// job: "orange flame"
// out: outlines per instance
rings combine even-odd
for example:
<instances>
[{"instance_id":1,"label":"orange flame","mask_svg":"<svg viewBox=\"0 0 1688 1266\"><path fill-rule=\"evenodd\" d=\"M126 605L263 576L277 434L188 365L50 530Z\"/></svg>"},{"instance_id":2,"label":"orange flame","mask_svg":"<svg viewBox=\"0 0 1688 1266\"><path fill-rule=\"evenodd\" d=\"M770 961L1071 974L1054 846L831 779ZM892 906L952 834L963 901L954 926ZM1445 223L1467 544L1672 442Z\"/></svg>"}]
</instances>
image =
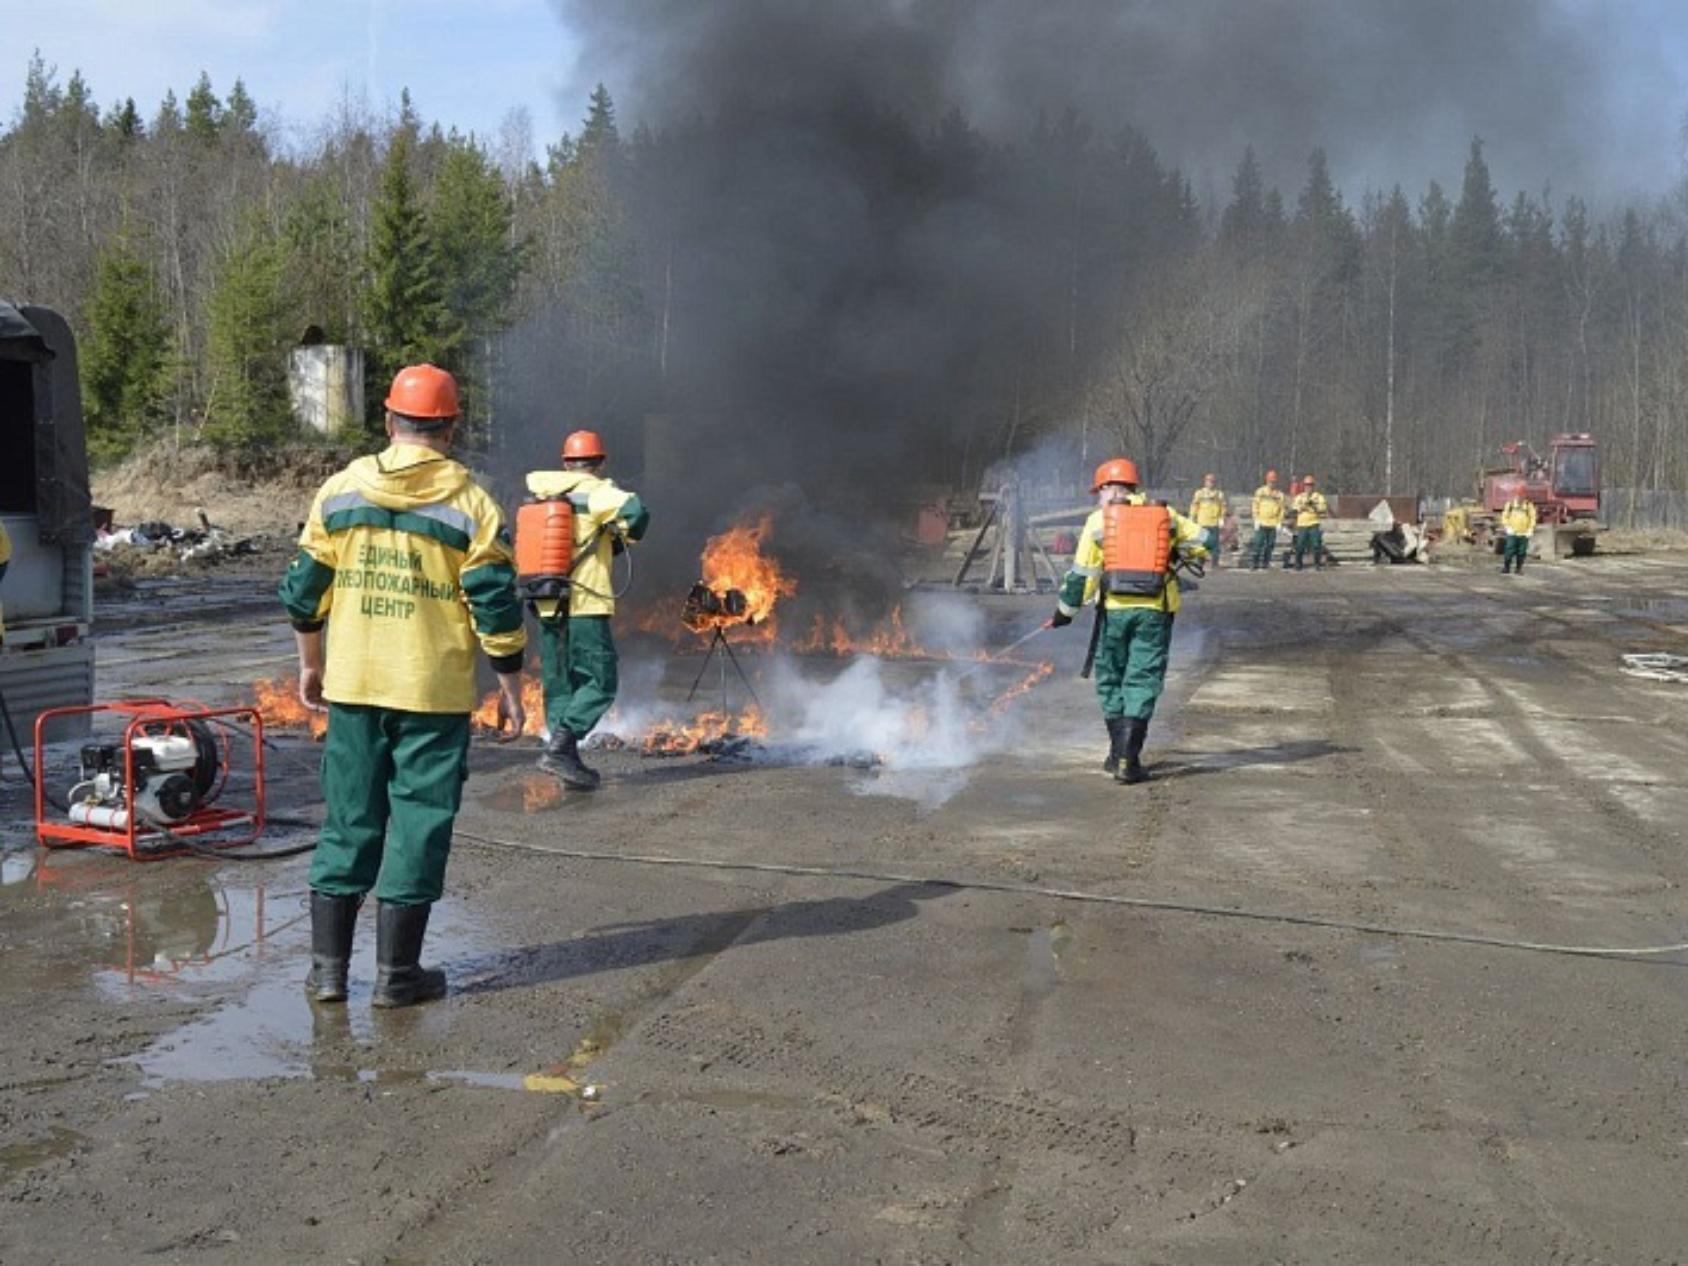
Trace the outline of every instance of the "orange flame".
<instances>
[{"instance_id":1,"label":"orange flame","mask_svg":"<svg viewBox=\"0 0 1688 1266\"><path fill-rule=\"evenodd\" d=\"M991 714L1000 714L1015 700L1023 696L1054 672L1054 664L1050 661L1044 661L1034 664L1028 673L1020 680L992 700L988 710ZM1013 660L1002 660L1003 664L1024 667L1028 661Z\"/></svg>"},{"instance_id":2,"label":"orange flame","mask_svg":"<svg viewBox=\"0 0 1688 1266\"><path fill-rule=\"evenodd\" d=\"M829 621L823 616L815 616L807 634L792 647L795 652L801 654L864 655L880 658L899 659L927 659L941 661L966 660L990 660L990 652L981 650L965 654L925 646L906 628L899 604L871 631L861 636L852 635L843 619L835 618Z\"/></svg>"},{"instance_id":3,"label":"orange flame","mask_svg":"<svg viewBox=\"0 0 1688 1266\"><path fill-rule=\"evenodd\" d=\"M254 703L267 727L308 728L313 739L321 739L326 732L328 720L326 713L308 709L299 697L299 679L295 676L290 678L276 678L257 681L253 685Z\"/></svg>"},{"instance_id":4,"label":"orange flame","mask_svg":"<svg viewBox=\"0 0 1688 1266\"><path fill-rule=\"evenodd\" d=\"M774 642L778 633L774 613L778 600L797 594L797 578L782 571L777 560L762 552L763 543L772 529L772 517L764 514L755 524L737 523L721 534L708 538L700 560L701 582L719 595L735 589L745 595L746 611L743 617L708 617L702 625L703 632L719 625L749 625L748 639L765 644Z\"/></svg>"},{"instance_id":5,"label":"orange flame","mask_svg":"<svg viewBox=\"0 0 1688 1266\"><path fill-rule=\"evenodd\" d=\"M729 738L766 739L769 729L760 710L753 706L737 715L717 711L705 712L686 722L662 720L649 727L639 743L641 751L646 756L668 756L689 754L708 744Z\"/></svg>"},{"instance_id":6,"label":"orange flame","mask_svg":"<svg viewBox=\"0 0 1688 1266\"><path fill-rule=\"evenodd\" d=\"M536 676L524 673L522 684L522 700L525 720L522 732L524 736L539 736L545 728L543 690L542 681ZM497 729L497 714L500 691L496 687L483 698L471 717L471 725L481 732L494 733Z\"/></svg>"}]
</instances>

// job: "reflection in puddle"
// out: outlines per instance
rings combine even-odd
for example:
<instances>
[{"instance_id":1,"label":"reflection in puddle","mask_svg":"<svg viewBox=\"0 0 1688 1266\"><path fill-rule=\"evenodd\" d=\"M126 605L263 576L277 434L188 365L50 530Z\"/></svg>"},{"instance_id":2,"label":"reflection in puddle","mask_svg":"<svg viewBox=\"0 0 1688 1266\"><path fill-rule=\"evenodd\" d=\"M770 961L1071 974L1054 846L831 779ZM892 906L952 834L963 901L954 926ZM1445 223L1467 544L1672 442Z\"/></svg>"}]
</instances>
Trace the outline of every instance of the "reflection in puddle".
<instances>
[{"instance_id":1,"label":"reflection in puddle","mask_svg":"<svg viewBox=\"0 0 1688 1266\"><path fill-rule=\"evenodd\" d=\"M300 893L298 910L281 935L252 933L231 954L221 979L256 977L239 994L163 1036L126 1061L140 1068L149 1087L180 1081L217 1081L318 1076L318 1067L336 1070L336 1079L375 1060L363 1058L379 1043L442 1022L422 1009L378 1016L369 1005L374 963L375 903L367 903L358 925L350 998L344 1006L312 1006L303 989L309 942L308 916ZM458 908L448 901L437 904L429 929L430 957L450 969L452 958L485 948ZM206 980L197 958L186 963L196 981ZM134 982L154 984L153 976L141 971ZM262 908L253 910L261 928ZM221 961L207 956L213 967Z\"/></svg>"},{"instance_id":2,"label":"reflection in puddle","mask_svg":"<svg viewBox=\"0 0 1688 1266\"><path fill-rule=\"evenodd\" d=\"M565 797L563 789L555 778L540 771L532 771L507 781L495 790L477 798L477 803L486 808L507 813L535 814L558 809L563 805Z\"/></svg>"},{"instance_id":3,"label":"reflection in puddle","mask_svg":"<svg viewBox=\"0 0 1688 1266\"><path fill-rule=\"evenodd\" d=\"M35 852L32 846L27 850L16 850L0 852L0 886L10 886L24 883L32 877L35 871Z\"/></svg>"}]
</instances>

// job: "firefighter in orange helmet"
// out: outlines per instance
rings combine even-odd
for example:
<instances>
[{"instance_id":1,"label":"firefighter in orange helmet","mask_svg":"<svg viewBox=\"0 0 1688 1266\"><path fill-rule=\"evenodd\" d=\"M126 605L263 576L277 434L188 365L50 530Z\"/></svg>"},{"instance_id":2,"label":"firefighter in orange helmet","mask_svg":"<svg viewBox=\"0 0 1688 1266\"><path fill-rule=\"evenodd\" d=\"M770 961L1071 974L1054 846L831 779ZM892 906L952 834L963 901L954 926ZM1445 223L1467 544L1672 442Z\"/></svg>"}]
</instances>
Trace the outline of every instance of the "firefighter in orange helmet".
<instances>
[{"instance_id":1,"label":"firefighter in orange helmet","mask_svg":"<svg viewBox=\"0 0 1688 1266\"><path fill-rule=\"evenodd\" d=\"M575 556L566 608L557 599L535 604L539 627L545 716L549 737L540 765L572 790L593 790L599 785L599 774L580 759L579 746L612 705L618 689L618 655L610 629L616 603L612 582L612 557L645 534L650 514L637 494L619 487L603 473L609 455L600 437L591 430L577 430L566 437L561 453L562 469L530 472L525 483L534 498L565 498L574 510Z\"/></svg>"},{"instance_id":2,"label":"firefighter in orange helmet","mask_svg":"<svg viewBox=\"0 0 1688 1266\"><path fill-rule=\"evenodd\" d=\"M312 965L305 985L318 1003L344 1002L357 911L371 889L378 900L376 1006L407 1006L445 994L445 972L418 963L430 911L441 892L467 765L477 652L484 653L499 677L499 726L515 738L523 727L520 678L527 641L508 532L497 504L449 454L459 410L456 383L450 374L429 364L401 369L385 401L389 446L330 477L316 495L279 595L296 633L302 702L329 715L320 776L326 812L310 871Z\"/></svg>"},{"instance_id":3,"label":"firefighter in orange helmet","mask_svg":"<svg viewBox=\"0 0 1688 1266\"><path fill-rule=\"evenodd\" d=\"M1148 727L1164 685L1173 623L1180 606L1179 583L1169 567L1151 579L1108 573L1104 523L1110 505L1146 506L1135 464L1124 457L1103 462L1096 470L1092 486L1100 504L1085 521L1073 562L1062 583L1052 627L1068 625L1083 606L1098 604L1099 631L1095 664L1096 688L1111 746L1103 767L1121 783L1138 783L1149 777L1140 759ZM1202 529L1192 520L1167 507L1172 550L1198 560L1208 556Z\"/></svg>"}]
</instances>

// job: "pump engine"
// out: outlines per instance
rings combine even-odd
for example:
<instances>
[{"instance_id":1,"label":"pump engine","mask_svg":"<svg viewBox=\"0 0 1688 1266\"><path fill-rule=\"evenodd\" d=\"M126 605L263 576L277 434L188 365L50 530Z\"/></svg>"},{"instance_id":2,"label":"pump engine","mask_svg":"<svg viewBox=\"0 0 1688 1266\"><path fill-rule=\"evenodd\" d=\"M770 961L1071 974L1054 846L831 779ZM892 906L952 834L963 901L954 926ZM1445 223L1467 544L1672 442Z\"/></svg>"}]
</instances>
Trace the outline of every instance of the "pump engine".
<instances>
[{"instance_id":1,"label":"pump engine","mask_svg":"<svg viewBox=\"0 0 1688 1266\"><path fill-rule=\"evenodd\" d=\"M224 757L212 728L199 720L173 722L159 732L136 733L130 744L132 779L126 770L124 746L120 743L89 743L80 751L80 779L69 795L68 816L72 822L113 830L126 830L134 813L137 825L165 826L184 821L215 799Z\"/></svg>"}]
</instances>

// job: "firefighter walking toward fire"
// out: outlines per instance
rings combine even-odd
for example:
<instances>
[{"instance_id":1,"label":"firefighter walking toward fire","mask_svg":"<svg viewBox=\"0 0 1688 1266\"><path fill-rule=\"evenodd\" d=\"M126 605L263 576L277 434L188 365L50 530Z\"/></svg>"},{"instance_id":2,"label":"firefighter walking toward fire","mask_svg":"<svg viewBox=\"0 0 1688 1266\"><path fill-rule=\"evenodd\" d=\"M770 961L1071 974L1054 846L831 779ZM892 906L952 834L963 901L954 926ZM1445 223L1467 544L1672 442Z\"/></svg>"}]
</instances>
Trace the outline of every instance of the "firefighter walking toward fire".
<instances>
[{"instance_id":1,"label":"firefighter walking toward fire","mask_svg":"<svg viewBox=\"0 0 1688 1266\"><path fill-rule=\"evenodd\" d=\"M1533 534L1537 524L1538 515L1535 503L1521 493L1515 492L1505 504L1500 513L1500 522L1505 534L1503 545L1503 574L1523 571Z\"/></svg>"},{"instance_id":2,"label":"firefighter walking toward fire","mask_svg":"<svg viewBox=\"0 0 1688 1266\"><path fill-rule=\"evenodd\" d=\"M1147 504L1134 462L1119 457L1100 464L1092 484L1100 504L1085 521L1072 566L1065 576L1051 627L1069 625L1083 606L1098 604L1095 653L1096 688L1111 746L1103 767L1122 783L1137 784L1150 777L1140 760L1148 728L1164 684L1173 623L1180 606L1180 591L1174 568L1178 555L1200 561L1208 556L1199 525L1168 507Z\"/></svg>"},{"instance_id":3,"label":"firefighter walking toward fire","mask_svg":"<svg viewBox=\"0 0 1688 1266\"><path fill-rule=\"evenodd\" d=\"M1277 487L1278 475L1277 470L1267 470L1264 483L1253 493L1252 508L1254 531L1251 543L1250 570L1270 569L1273 551L1284 516L1286 503L1285 493Z\"/></svg>"},{"instance_id":4,"label":"firefighter walking toward fire","mask_svg":"<svg viewBox=\"0 0 1688 1266\"><path fill-rule=\"evenodd\" d=\"M1301 483L1301 492L1294 497L1292 504L1295 519L1294 562L1296 570L1304 570L1306 554L1311 553L1315 570L1324 570L1324 548L1322 520L1330 514L1327 499L1317 490L1314 475L1303 476Z\"/></svg>"},{"instance_id":5,"label":"firefighter walking toward fire","mask_svg":"<svg viewBox=\"0 0 1688 1266\"><path fill-rule=\"evenodd\" d=\"M650 514L637 494L621 488L603 474L608 455L599 436L587 429L569 434L562 448L562 471L532 471L525 480L532 500L522 513L553 524L571 547L551 559L541 559L534 531L517 522L523 586L539 623L545 722L550 735L539 765L569 788L590 791L599 785L600 775L582 761L578 747L612 706L618 689L618 656L611 630L616 596L612 586L612 559L645 535ZM563 506L570 526L563 526Z\"/></svg>"},{"instance_id":6,"label":"firefighter walking toward fire","mask_svg":"<svg viewBox=\"0 0 1688 1266\"><path fill-rule=\"evenodd\" d=\"M1216 474L1208 473L1204 477L1202 486L1196 490L1192 497L1190 515L1202 532L1202 543L1207 550L1213 566L1218 569L1221 559L1221 534L1228 508L1226 494L1216 486Z\"/></svg>"},{"instance_id":7,"label":"firefighter walking toward fire","mask_svg":"<svg viewBox=\"0 0 1688 1266\"><path fill-rule=\"evenodd\" d=\"M431 906L440 897L467 765L477 643L499 676L499 726L513 739L522 729L521 679L526 637L508 532L497 504L449 454L459 410L456 382L449 373L425 363L400 370L385 401L389 446L330 477L318 491L279 595L296 633L302 702L329 715L320 774L326 814L309 875L313 962L305 985L318 1002L344 1002L355 923L363 899L373 889L378 902L376 1007L408 1006L445 995L445 972L419 966ZM331 629L325 665L324 623Z\"/></svg>"}]
</instances>

